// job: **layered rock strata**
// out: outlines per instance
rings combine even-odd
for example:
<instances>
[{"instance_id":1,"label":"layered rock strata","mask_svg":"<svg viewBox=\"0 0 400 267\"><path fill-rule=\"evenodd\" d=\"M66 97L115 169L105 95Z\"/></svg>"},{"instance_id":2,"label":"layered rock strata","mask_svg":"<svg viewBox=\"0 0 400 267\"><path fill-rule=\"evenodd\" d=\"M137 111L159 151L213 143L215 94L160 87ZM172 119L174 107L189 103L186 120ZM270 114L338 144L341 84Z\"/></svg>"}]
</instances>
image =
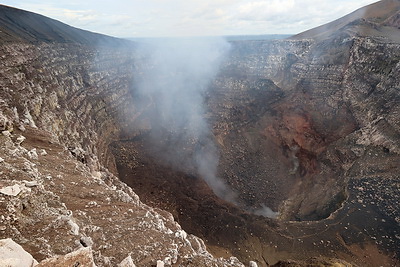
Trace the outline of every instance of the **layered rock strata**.
<instances>
[{"instance_id":1,"label":"layered rock strata","mask_svg":"<svg viewBox=\"0 0 400 267\"><path fill-rule=\"evenodd\" d=\"M134 68L126 51L96 50L77 44L52 44L32 45L21 43L1 46L1 104L0 121L1 188L6 190L0 194L1 224L1 237L11 238L23 246L39 261L55 255L63 255L82 247L92 246L96 264L100 266L114 266L130 255L138 266L150 266L160 260L167 264L178 264L197 266L243 266L237 259L217 259L208 253L202 240L185 232L167 212L149 207L141 202L136 194L110 171L115 171L113 157L108 151L108 143L118 136L121 115L125 119L124 113L117 113L117 109L129 112L130 108L124 108L129 102L128 91Z\"/></svg>"}]
</instances>

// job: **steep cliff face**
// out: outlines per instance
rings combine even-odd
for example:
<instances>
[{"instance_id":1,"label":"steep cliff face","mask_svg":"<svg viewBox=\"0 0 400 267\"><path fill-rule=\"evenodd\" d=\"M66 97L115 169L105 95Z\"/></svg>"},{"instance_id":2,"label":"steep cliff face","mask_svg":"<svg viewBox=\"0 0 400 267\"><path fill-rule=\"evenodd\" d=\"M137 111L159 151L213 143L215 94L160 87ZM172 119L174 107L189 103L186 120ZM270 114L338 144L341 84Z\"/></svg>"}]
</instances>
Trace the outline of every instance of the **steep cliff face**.
<instances>
[{"instance_id":1,"label":"steep cliff face","mask_svg":"<svg viewBox=\"0 0 400 267\"><path fill-rule=\"evenodd\" d=\"M266 176L277 178L288 191L288 195L281 195L285 190L278 190L280 197L287 199L280 210L282 219L312 220L324 218L339 207L346 197L346 182L349 178L348 172L353 164L362 160L365 151L372 147L388 152L381 160L377 159L376 165L383 165L385 175L396 178L397 168L391 169L398 157L398 123L397 113L399 99L398 90L398 82L395 77L399 72L398 43L388 42L373 38L365 38L337 36L320 42L311 42L303 51L307 54L290 53L291 59L281 60L281 75L266 73L260 67L257 79L272 79L284 94L272 104L263 100L265 113L250 112L252 116L245 119L238 117L240 121L247 122L245 128L238 125L241 132L238 136L247 137L247 152L252 153L256 152L258 156L247 155L255 162L263 153L251 149L250 144L256 140L266 140L265 144L271 144L264 148L264 154L269 154L268 148L273 151L274 159L265 158L264 162L267 170L273 170L272 166L280 166L274 161L280 153L282 158L286 158L286 164L279 164L286 169ZM272 193L265 191L261 193L258 202ZM242 177L248 185L254 176L250 173L246 178ZM248 169L261 169L254 166ZM264 65L270 65L267 59ZM256 186L259 190L262 182ZM258 162L256 166L264 166ZM278 162L285 163L281 158Z\"/></svg>"},{"instance_id":2,"label":"steep cliff face","mask_svg":"<svg viewBox=\"0 0 400 267\"><path fill-rule=\"evenodd\" d=\"M319 29L290 40L274 41L231 41L231 49L218 74L203 93L205 109L203 115L211 129L209 136L219 151L218 175L232 190L232 197L220 200L194 170L190 160L179 166L157 156L167 145L178 144L176 153L186 156L194 153L203 140L173 141L171 131L163 131L148 122L157 101L137 98L137 80L143 79L146 69L153 68L131 43L63 29L64 35L48 35L47 26L32 40L26 22L32 20L47 23L52 31L64 26L30 13L13 27L13 19L7 18L3 24L0 69L0 141L1 189L0 208L5 215L0 218L0 237L15 239L38 260L59 254L65 254L83 246L92 246L95 262L101 266L114 266L129 255L138 266L152 266L160 259L167 265L196 266L242 266L236 258L217 259L208 253L202 240L190 234L202 237L214 255L228 257L234 254L243 262L254 260L262 266L290 258L302 260L318 256L338 258L363 266L395 266L399 258L400 215L397 206L399 196L400 123L399 118L400 59L396 10L373 12L378 7L398 8L399 1L383 1L364 12L359 12L328 26L321 36ZM87 45L101 39L100 46ZM320 259L328 265L336 262ZM311 264L309 260L297 264ZM158 138L154 144L154 131Z\"/></svg>"},{"instance_id":3,"label":"steep cliff face","mask_svg":"<svg viewBox=\"0 0 400 267\"><path fill-rule=\"evenodd\" d=\"M118 139L121 126L129 122L132 109L129 90L134 70L132 50L117 49L104 47L99 49L74 43L33 45L25 43L2 44L0 106L1 178L1 238L11 238L21 244L39 261L55 255L62 255L86 246L92 246L95 262L100 266L114 266L130 255L139 266L150 266L160 260L168 264L179 264L197 266L242 266L236 258L226 260L213 258L207 251L202 240L187 234L174 220L170 214L143 204L132 190L116 178L112 172L116 173L114 158L108 150L108 144L113 140Z\"/></svg>"},{"instance_id":4,"label":"steep cliff face","mask_svg":"<svg viewBox=\"0 0 400 267\"><path fill-rule=\"evenodd\" d=\"M397 197L398 167L394 167L399 158L398 149L399 138L398 125L399 81L395 78L399 73L399 42L378 37L356 37L350 34L350 25L345 32L339 32L324 40L312 40L298 41L294 49L290 49L291 41L282 41L265 49L266 45L255 42L252 46L247 43L238 46L250 45L250 49L257 49L259 57L242 53L238 50L237 54L244 55L240 62L250 62L246 67L238 66L234 73L246 73L249 79L271 79L279 88L257 87L271 93L279 90L283 93L278 98L268 97L272 104L265 100L262 106L253 101L252 105L244 104L248 108L254 106L263 108L265 112L253 111L250 117L243 118L244 108L239 116L228 116L234 120L241 121L244 127L237 123L227 131L228 136L225 140L245 140L230 146L224 155L231 158L225 173L230 178L236 167L240 176L232 181L243 181L238 190L254 192L246 202L261 205L263 200L269 206L280 210L280 219L301 220L316 220L328 217L332 212L339 208L348 196L348 180L370 179L377 183L389 183L388 187L392 188L393 195L379 205L380 212L390 216L398 222L399 215L392 212ZM255 63L258 67L251 68L252 57L264 59L264 63ZM278 52L273 46L286 47L286 53ZM247 170L259 170L263 173L257 177L257 172ZM274 66L275 73L269 70L268 66ZM375 163L371 167L371 152ZM276 200L283 200L280 205L276 205ZM247 88L246 96L253 91ZM248 190L249 185L258 190ZM250 162L254 162L254 166L248 167ZM240 103L239 97L235 103Z\"/></svg>"},{"instance_id":5,"label":"steep cliff face","mask_svg":"<svg viewBox=\"0 0 400 267\"><path fill-rule=\"evenodd\" d=\"M220 151L219 177L223 178L235 192L235 207L217 199L201 180L194 178L193 174L177 170L153 155L155 151L162 150L163 142L167 142L168 134L161 138L156 149L152 148L148 140L152 130L148 125L137 128L137 137L112 144L121 178L134 189L143 200L171 212L184 228L204 238L214 253L229 252L245 261L249 256L264 264L287 258L304 259L305 255L313 256L322 255L344 259L364 266L395 265L398 260L399 215L395 208L398 197L398 124L397 112L399 99L397 74L399 70L398 43L379 38L357 37L346 32L323 40L289 40L269 42L233 42L231 53L207 92L205 99L208 109L207 117L213 129L214 139ZM279 218L278 222L251 214ZM373 262L370 255L376 255L380 260ZM373 229L379 229L378 234L371 235ZM186 148L193 149L190 143ZM361 249L360 242L366 246Z\"/></svg>"},{"instance_id":6,"label":"steep cliff face","mask_svg":"<svg viewBox=\"0 0 400 267\"><path fill-rule=\"evenodd\" d=\"M212 126L214 138L220 152L219 174L235 192L235 203L242 211L212 198L200 180L193 179L193 175L175 171L168 165L154 157L146 139L153 129L144 127L138 137L113 145L122 179L134 188L145 201L169 210L185 228L203 237L214 247L224 247L243 260L250 254L261 262L273 262L284 257L301 258L305 255L326 255L345 258L362 265L380 264L361 260L359 252L369 254L378 253L385 265L396 264L381 254L393 255L398 260L399 214L395 206L398 198L399 126L398 112L399 94L399 52L398 29L387 22L395 20L399 1L383 1L357 13L353 19L347 18L331 25L323 35L314 35L318 30L305 33L302 39L263 42L259 41L232 42L231 51L220 72L206 93L205 100L208 110L207 117ZM248 213L280 218L280 222L259 218ZM301 253L293 251L291 241L302 247ZM315 233L301 234L311 224ZM360 242L367 244L368 248L358 249ZM232 234L231 228L244 229ZM172 182L165 185L165 177L169 177ZM369 234L378 228L379 234ZM240 250L234 244L243 244Z\"/></svg>"},{"instance_id":7,"label":"steep cliff face","mask_svg":"<svg viewBox=\"0 0 400 267\"><path fill-rule=\"evenodd\" d=\"M2 112L6 119L16 127L20 126L24 128L24 122L28 122L31 127L36 127L51 132L54 139L68 147L77 157L81 161L88 164L95 172L99 169L97 155L105 157L100 159L105 164L110 163L109 168L113 171L113 160L108 161L107 141L117 134L118 128L115 124L116 107L124 104L129 87L129 82L133 72L129 59L124 52L101 55L103 58L97 57L98 51L76 44L44 44L37 46L20 43L2 46L2 74L1 85L3 89L1 93L4 108ZM3 123L3 130L12 130ZM117 72L119 81L114 80ZM116 61L111 61L110 56Z\"/></svg>"}]
</instances>

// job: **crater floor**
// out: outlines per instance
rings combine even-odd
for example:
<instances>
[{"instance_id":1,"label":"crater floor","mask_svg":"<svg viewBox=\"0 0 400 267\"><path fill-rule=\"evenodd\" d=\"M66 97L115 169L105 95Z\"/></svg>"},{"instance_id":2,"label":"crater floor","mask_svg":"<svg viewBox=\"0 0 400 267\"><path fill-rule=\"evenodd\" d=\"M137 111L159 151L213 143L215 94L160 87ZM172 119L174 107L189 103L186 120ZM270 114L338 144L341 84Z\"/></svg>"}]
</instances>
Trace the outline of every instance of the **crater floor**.
<instances>
[{"instance_id":1,"label":"crater floor","mask_svg":"<svg viewBox=\"0 0 400 267\"><path fill-rule=\"evenodd\" d=\"M394 218L382 213L380 207L390 205L395 207L399 189L391 183L394 181L369 178L355 180L348 185L348 197L341 208L326 219L318 221L309 221L297 222L276 220L254 215L216 197L204 181L196 176L177 171L159 160L147 146L144 138L114 142L111 146L116 159L120 179L132 187L144 203L164 209L172 213L174 217L187 232L203 237L212 254L219 256L236 255L243 263L253 259L262 264L276 264L279 260L292 259L303 260L313 257L338 258L364 266L395 266L399 259L398 248L400 244L400 231ZM375 186L380 187L388 195L384 200L379 201L382 195L378 192L369 191Z\"/></svg>"}]
</instances>

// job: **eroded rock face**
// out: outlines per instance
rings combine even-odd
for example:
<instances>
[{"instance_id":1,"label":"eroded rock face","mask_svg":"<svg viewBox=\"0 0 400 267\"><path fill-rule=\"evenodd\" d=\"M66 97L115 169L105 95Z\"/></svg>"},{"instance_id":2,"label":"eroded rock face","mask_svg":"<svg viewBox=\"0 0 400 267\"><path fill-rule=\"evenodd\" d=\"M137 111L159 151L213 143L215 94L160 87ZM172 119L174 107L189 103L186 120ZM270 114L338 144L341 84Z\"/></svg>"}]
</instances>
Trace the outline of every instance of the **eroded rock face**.
<instances>
[{"instance_id":1,"label":"eroded rock face","mask_svg":"<svg viewBox=\"0 0 400 267\"><path fill-rule=\"evenodd\" d=\"M170 139L167 132L154 147L150 141L152 128L147 124L138 124L134 135L112 145L121 178L137 192L145 202L170 211L183 227L204 238L218 254L222 252L217 249L223 247L244 261L252 254L261 263L273 263L282 258L301 258L305 255L317 256L316 251L330 257L341 257L362 265L379 264L360 260L355 261L343 255L355 255L361 251L357 248L360 241L369 243L372 254L396 253L399 243L397 237L387 240L385 236L395 236L399 234L398 214L395 207L399 193L397 185L399 153L397 152L399 119L392 114L397 114L399 80L393 77L399 72L398 43L388 43L379 38L361 37L343 34L322 41L312 40L232 43L232 52L206 94L207 116L220 152L219 174L237 193L236 208L215 198L205 184L191 173L175 169L155 156ZM278 211L279 222L261 218L252 214L274 217ZM300 255L292 250L293 242L303 249ZM370 237L369 231L378 227L380 233ZM188 144L186 149L193 150L193 144ZM390 265L391 259L386 258L384 263ZM366 218L373 217L374 223ZM236 244L243 244L239 250ZM146 120L144 115L139 119Z\"/></svg>"},{"instance_id":2,"label":"eroded rock face","mask_svg":"<svg viewBox=\"0 0 400 267\"><path fill-rule=\"evenodd\" d=\"M48 131L53 134L54 141L60 142L74 150L81 150L80 154L75 156L81 161L87 162L94 170L99 169L97 156L108 157L106 141L116 133L117 129L112 123L111 115L115 112L112 105L123 105L121 98L126 95L129 83L119 83L105 82L110 73L118 72L117 65L107 66L107 55L102 59L96 55L96 51L79 45L67 44L46 45L36 46L19 43L15 44L2 46L2 76L1 85L3 89L1 93L2 101L2 116L5 120L3 128L8 124L14 124L15 128L29 126ZM121 80L130 79L132 72L128 70L118 73ZM110 163L109 169L113 170L112 165L113 161L106 158L100 158L105 164ZM120 56L119 66L124 66L125 57ZM115 63L119 60L114 55Z\"/></svg>"},{"instance_id":3,"label":"eroded rock face","mask_svg":"<svg viewBox=\"0 0 400 267\"><path fill-rule=\"evenodd\" d=\"M216 259L207 250L202 240L184 232L169 213L143 204L132 190L109 171L115 171L112 155L108 151L108 143L118 137L119 127L130 120L123 112L116 112L121 108L128 113L135 107L124 108L129 102L128 88L134 66L130 62L129 54L112 51L99 51L79 45L45 45L12 44L2 46L1 77L1 107L0 116L3 133L0 138L0 153L2 158L0 175L1 179L0 209L2 215L0 219L0 237L11 237L26 248L39 261L57 255L64 255L83 247L92 246L95 263L99 266L115 266L129 255L137 266L150 266L159 260L168 265L182 264L186 266L243 266L237 259Z\"/></svg>"},{"instance_id":4,"label":"eroded rock face","mask_svg":"<svg viewBox=\"0 0 400 267\"><path fill-rule=\"evenodd\" d=\"M255 41L233 43L231 53L206 95L209 122L213 127L214 140L220 151L219 177L228 182L239 197L235 203L252 213L266 206L280 213L280 220L318 220L326 218L341 206L347 197L348 170L355 161L362 161L363 153L369 147L377 147L393 153L389 157L393 163L398 154L398 120L396 116L399 97L397 92L398 82L393 76L398 72L398 43L384 43L380 38L360 37L343 34L321 41L311 40L260 42ZM137 125L134 132L139 144L152 132L152 127ZM388 172L392 177L397 173L388 167ZM194 150L188 143L185 149ZM168 133L162 139L169 140ZM358 155L353 154L355 150L360 151ZM144 114L139 119L146 120ZM164 146L160 140L158 147ZM134 158L130 164L135 164Z\"/></svg>"},{"instance_id":5,"label":"eroded rock face","mask_svg":"<svg viewBox=\"0 0 400 267\"><path fill-rule=\"evenodd\" d=\"M221 154L217 173L235 192L233 204L217 198L204 181L191 172L191 166L184 166L178 170L154 156L154 150L161 149L170 136L167 132L158 141L159 147L146 146L153 129L146 121L146 107L134 98L136 89L133 82L148 66L134 48L100 49L77 44L3 44L0 48L2 58L0 72L0 153L0 189L0 209L5 216L0 217L0 237L11 237L26 248L38 260L73 252L83 247L92 246L95 263L99 266L114 266L130 256L136 266L169 265L196 266L242 266L236 258L216 259L207 250L203 241L191 234L201 235L217 256L238 256L243 263L252 260L260 266L291 258L302 260L319 255L347 260L363 266L394 265L398 262L399 235L398 182L400 145L399 98L399 44L392 39L376 36L360 36L352 33L354 27L378 26L375 22L356 21L337 34L324 39L289 40L266 42L235 42L219 73L205 92L206 117L212 129L212 138ZM179 148L194 151L196 143L188 143ZM146 202L167 211L145 205L139 199L135 192ZM388 25L397 24L394 16ZM135 190L120 181L115 174Z\"/></svg>"},{"instance_id":6,"label":"eroded rock face","mask_svg":"<svg viewBox=\"0 0 400 267\"><path fill-rule=\"evenodd\" d=\"M82 248L63 256L56 257L44 260L38 265L36 266L40 267L71 266L81 266L96 267L91 249L87 247L88 248Z\"/></svg>"},{"instance_id":7,"label":"eroded rock face","mask_svg":"<svg viewBox=\"0 0 400 267\"><path fill-rule=\"evenodd\" d=\"M338 36L322 41L282 41L266 45L259 42L239 44L231 57L240 62L234 70L233 63L227 67L217 80L219 85L214 89L218 97L223 91L224 85L232 90L214 102L225 104L219 105L211 103L214 114L219 114L214 123L214 131L221 146L223 162L221 166L221 176L225 176L241 192L245 191L248 196L242 196L246 203L258 206L265 204L281 212L280 219L299 220L316 220L328 217L346 198L346 183L350 166L357 161L362 161L363 153L356 155L352 152L344 151L367 150L372 147L387 151L391 155L382 159L381 164L387 167L385 175L395 178L397 173L390 168L398 156L398 118L393 116L397 113L399 97L398 90L399 82L392 76L399 73L398 52L399 44L382 42L378 39ZM232 73L246 73L246 83ZM256 63L258 68L252 67L253 57L265 61ZM275 47L283 47L288 49L283 53ZM255 80L255 85L247 85L249 80ZM233 99L232 103L226 103L222 99ZM274 66L275 72L269 71L269 66ZM250 55L240 51L253 51ZM393 163L386 165L388 158Z\"/></svg>"}]
</instances>

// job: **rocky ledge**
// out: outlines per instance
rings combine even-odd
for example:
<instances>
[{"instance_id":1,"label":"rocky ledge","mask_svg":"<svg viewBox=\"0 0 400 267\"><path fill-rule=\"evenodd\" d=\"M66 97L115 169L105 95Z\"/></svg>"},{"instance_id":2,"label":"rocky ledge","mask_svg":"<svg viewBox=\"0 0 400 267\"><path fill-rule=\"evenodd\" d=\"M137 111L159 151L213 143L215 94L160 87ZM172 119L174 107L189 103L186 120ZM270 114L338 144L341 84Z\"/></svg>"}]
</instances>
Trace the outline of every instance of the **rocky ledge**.
<instances>
[{"instance_id":1,"label":"rocky ledge","mask_svg":"<svg viewBox=\"0 0 400 267\"><path fill-rule=\"evenodd\" d=\"M202 240L185 232L169 213L143 204L130 187L120 181L112 172L116 172L112 154L108 152L108 143L118 137L119 125L123 124L124 113L119 112L129 101L128 88L134 66L125 50L106 49L101 51L79 44L49 44L33 45L24 43L2 44L1 50L0 135L0 238L11 238L26 249L38 262L59 255L65 255L83 247L91 247L95 264L99 266L115 266L129 256L137 266L151 266L160 261L167 265L198 266L244 266L235 258L214 258L207 250ZM124 109L129 114L131 108Z\"/></svg>"},{"instance_id":2,"label":"rocky ledge","mask_svg":"<svg viewBox=\"0 0 400 267\"><path fill-rule=\"evenodd\" d=\"M87 165L77 160L66 147L62 146L46 131L26 126L25 132L15 130L11 133L5 129L0 137L1 172L0 197L0 236L11 238L30 252L34 259L41 261L40 266L56 266L52 262L61 262L66 259L47 260L56 255L63 255L79 250L72 256L92 259L87 254L93 255L93 263L99 266L115 266L128 257L133 258L131 262L141 266L157 265L157 260L167 265L198 266L243 266L236 258L224 259L216 259L207 250L202 240L185 232L174 220L170 213L142 204L134 191L105 169L102 169L94 174ZM92 251L86 250L81 248L91 247ZM21 263L17 266L28 266ZM5 246L11 242L5 241Z\"/></svg>"}]
</instances>

